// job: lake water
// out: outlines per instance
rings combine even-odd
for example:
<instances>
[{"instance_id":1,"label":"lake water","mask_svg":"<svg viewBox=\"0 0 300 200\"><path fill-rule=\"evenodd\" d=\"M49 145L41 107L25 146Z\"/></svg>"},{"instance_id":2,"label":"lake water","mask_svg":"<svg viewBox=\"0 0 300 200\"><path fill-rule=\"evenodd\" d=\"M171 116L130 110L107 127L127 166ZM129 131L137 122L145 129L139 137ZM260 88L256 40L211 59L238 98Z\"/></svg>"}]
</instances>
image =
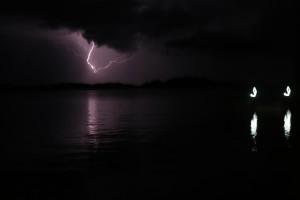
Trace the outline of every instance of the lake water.
<instances>
[{"instance_id":1,"label":"lake water","mask_svg":"<svg viewBox=\"0 0 300 200\"><path fill-rule=\"evenodd\" d=\"M176 199L203 199L221 198L244 199L264 198L273 199L290 199L297 194L297 186L299 175L297 162L299 151L299 141L297 120L299 116L295 103L278 101L258 105L248 98L248 93L243 91L223 89L179 90L114 90L92 91L52 91L2 92L1 97L1 141L1 174L2 180L1 195L7 195L6 199ZM254 112L257 116L253 122Z\"/></svg>"}]
</instances>

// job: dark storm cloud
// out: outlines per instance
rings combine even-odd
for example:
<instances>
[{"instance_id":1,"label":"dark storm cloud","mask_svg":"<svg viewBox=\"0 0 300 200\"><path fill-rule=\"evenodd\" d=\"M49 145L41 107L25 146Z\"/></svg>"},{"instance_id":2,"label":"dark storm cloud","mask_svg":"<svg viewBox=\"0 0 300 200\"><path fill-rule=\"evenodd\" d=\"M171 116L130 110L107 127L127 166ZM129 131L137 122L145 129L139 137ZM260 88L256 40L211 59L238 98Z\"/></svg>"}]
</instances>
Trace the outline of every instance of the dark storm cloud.
<instances>
[{"instance_id":1,"label":"dark storm cloud","mask_svg":"<svg viewBox=\"0 0 300 200\"><path fill-rule=\"evenodd\" d=\"M114 0L92 0L84 1L79 0L75 1L43 1L38 3L29 1L18 3L11 1L1 3L1 11L2 15L24 15L44 20L44 26L50 28L65 27L76 30L80 29L84 31L84 36L89 40L95 40L98 44L102 44L123 51L135 49L139 42L150 40L156 40L164 43L171 47L194 49L209 49L219 51L244 51L247 53L256 51L275 51L286 52L294 48L298 45L298 27L299 23L297 2L292 0L284 1L269 1L265 0L261 1L235 1L229 0L225 1L217 0L212 1L204 0L199 1L193 0L182 1L178 0L124 0L120 1ZM279 50L284 48L284 51Z\"/></svg>"},{"instance_id":2,"label":"dark storm cloud","mask_svg":"<svg viewBox=\"0 0 300 200\"><path fill-rule=\"evenodd\" d=\"M14 31L18 32L23 29L28 29L28 23L40 30L57 30L64 28L75 32L82 31L85 38L90 41L95 41L99 46L105 45L121 52L137 51L142 53L137 55L129 68L113 69L103 72L107 81L132 80L138 77L131 75L139 72L141 81L164 77L178 76L182 74L197 74L219 79L265 80L266 75L271 77L267 80L289 79L296 74L294 69L298 62L296 53L299 53L299 2L295 0L246 0L242 1L238 0L87 0L65 1L46 1L36 2L32 0L19 2L15 1L0 1L0 24L11 24L9 20L14 19L14 23L20 26ZM64 77L71 76L68 72L72 72L72 76L76 77L81 72L75 72L69 63L63 64L58 62L72 58L59 50L51 48L51 42L47 42L43 48L48 53L40 55L40 61L47 54L55 63L43 65L46 70L57 70L51 78ZM41 67L39 63L31 61L28 55L28 66ZM1 51L7 54L6 48L9 44L3 42ZM85 58L78 64L73 64L79 67L85 65ZM14 58L13 49L7 57ZM33 70L32 74L26 77L36 76L37 72ZM138 51L140 46L148 49L142 51ZM282 77L283 67L285 71L285 78ZM40 53L38 46L34 52ZM10 63L13 70L18 63L14 65ZM6 29L1 25L0 30ZM65 67L52 67L61 65ZM44 75L50 79L50 75Z\"/></svg>"},{"instance_id":3,"label":"dark storm cloud","mask_svg":"<svg viewBox=\"0 0 300 200\"><path fill-rule=\"evenodd\" d=\"M209 50L215 53L243 53L246 55L251 55L274 56L287 55L293 53L299 45L299 26L298 7L292 2L285 2L288 4L280 4L280 2L273 2L271 3L260 1L262 2L250 4L250 8L246 7L247 3L224 6L222 10L217 12L207 29L196 30L194 33L184 37L168 41L167 44L174 47L183 48L192 48L198 50L198 51Z\"/></svg>"}]
</instances>

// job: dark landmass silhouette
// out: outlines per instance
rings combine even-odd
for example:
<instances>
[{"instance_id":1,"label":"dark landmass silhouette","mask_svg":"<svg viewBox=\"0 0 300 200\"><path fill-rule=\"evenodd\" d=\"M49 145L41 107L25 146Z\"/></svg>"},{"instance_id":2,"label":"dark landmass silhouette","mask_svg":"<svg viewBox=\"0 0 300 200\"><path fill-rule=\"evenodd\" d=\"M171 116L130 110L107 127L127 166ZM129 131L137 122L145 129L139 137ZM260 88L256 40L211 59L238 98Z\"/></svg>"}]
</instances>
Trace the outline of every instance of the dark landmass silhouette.
<instances>
[{"instance_id":1,"label":"dark landmass silhouette","mask_svg":"<svg viewBox=\"0 0 300 200\"><path fill-rule=\"evenodd\" d=\"M150 82L146 82L140 85L129 84L121 83L99 83L95 84L77 83L65 83L44 85L26 86L18 85L14 85L4 84L0 85L0 90L4 90L8 91L13 90L95 90L118 89L158 89L183 88L181 89L188 88L193 89L197 88L210 87L242 87L246 86L241 82L229 81L215 81L197 77L176 77L178 78L173 78L166 81L154 80Z\"/></svg>"}]
</instances>

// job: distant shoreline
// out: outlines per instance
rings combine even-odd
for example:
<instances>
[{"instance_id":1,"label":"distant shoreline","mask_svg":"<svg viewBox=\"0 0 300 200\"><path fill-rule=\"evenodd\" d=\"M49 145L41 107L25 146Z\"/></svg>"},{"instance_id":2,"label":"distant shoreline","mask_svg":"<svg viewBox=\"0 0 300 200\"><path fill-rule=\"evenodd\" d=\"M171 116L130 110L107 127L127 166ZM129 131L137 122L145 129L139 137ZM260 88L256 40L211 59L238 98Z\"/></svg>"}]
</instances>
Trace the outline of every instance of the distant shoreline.
<instances>
[{"instance_id":1,"label":"distant shoreline","mask_svg":"<svg viewBox=\"0 0 300 200\"><path fill-rule=\"evenodd\" d=\"M115 90L124 89L156 89L183 88L181 89L188 88L192 88L190 89L196 88L219 87L232 87L237 88L244 87L245 85L241 83L237 82L228 82L230 81L223 82L219 82L205 79L196 77L182 77L170 79L164 82L159 80L155 80L150 82L146 82L140 85L129 84L121 83L99 83L95 84L77 83L64 83L56 84L23 86L20 85L0 84L0 91L6 91L39 90L46 90L44 91L51 90L100 90L117 89Z\"/></svg>"}]
</instances>

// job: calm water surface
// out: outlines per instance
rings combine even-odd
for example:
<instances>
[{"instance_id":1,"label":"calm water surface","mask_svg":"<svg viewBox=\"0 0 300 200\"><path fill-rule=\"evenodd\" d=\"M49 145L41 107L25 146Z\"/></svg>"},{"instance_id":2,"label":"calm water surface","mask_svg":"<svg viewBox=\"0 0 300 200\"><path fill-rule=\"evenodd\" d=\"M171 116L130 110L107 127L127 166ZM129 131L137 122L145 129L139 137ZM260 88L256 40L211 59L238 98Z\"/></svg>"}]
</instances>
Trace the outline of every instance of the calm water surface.
<instances>
[{"instance_id":1,"label":"calm water surface","mask_svg":"<svg viewBox=\"0 0 300 200\"><path fill-rule=\"evenodd\" d=\"M221 198L252 199L258 197L288 199L296 194L295 183L299 174L295 167L295 158L298 154L297 139L297 123L298 117L296 107L287 103L280 103L269 105L255 105L240 93L224 89L212 90L204 89L200 91L190 90L129 90L21 92L8 92L1 95L1 172L5 186L1 194L7 194L13 199L54 199L67 198L90 199L168 199L202 197L206 199ZM257 118L255 126L253 120L254 112ZM288 109L290 113L287 117ZM289 128L288 132L284 128Z\"/></svg>"}]
</instances>

